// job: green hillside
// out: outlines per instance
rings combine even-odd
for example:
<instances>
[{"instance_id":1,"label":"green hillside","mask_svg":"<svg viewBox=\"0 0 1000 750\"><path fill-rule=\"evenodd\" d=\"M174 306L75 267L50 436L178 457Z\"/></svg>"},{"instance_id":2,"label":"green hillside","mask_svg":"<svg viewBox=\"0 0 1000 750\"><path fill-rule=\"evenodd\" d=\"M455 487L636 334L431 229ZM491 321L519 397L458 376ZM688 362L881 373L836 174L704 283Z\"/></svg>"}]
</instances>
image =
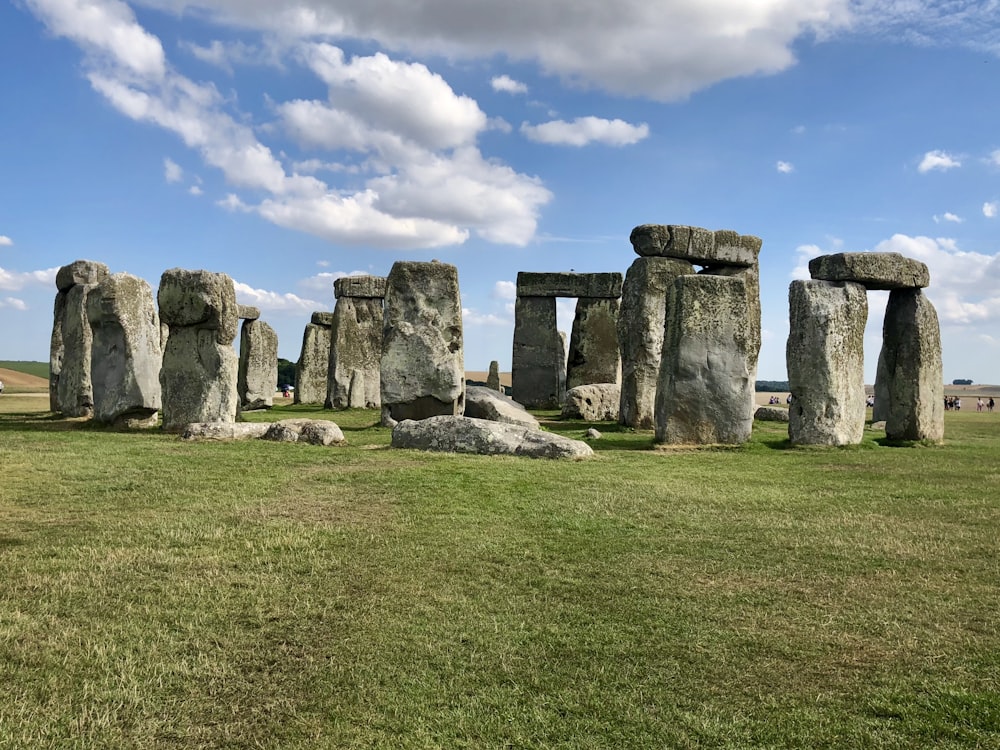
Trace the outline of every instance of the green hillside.
<instances>
[{"instance_id":1,"label":"green hillside","mask_svg":"<svg viewBox=\"0 0 1000 750\"><path fill-rule=\"evenodd\" d=\"M7 369L48 379L49 375L49 364L46 362L24 361L4 361L0 360L0 368Z\"/></svg>"}]
</instances>

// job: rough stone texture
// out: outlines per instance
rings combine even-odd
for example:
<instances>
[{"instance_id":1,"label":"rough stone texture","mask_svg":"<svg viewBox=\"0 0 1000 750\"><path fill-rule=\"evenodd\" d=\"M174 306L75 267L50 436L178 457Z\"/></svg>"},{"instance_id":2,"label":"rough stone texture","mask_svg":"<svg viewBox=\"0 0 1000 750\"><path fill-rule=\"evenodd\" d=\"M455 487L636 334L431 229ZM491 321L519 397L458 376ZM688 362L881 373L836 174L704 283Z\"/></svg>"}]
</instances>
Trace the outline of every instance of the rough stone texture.
<instances>
[{"instance_id":1,"label":"rough stone texture","mask_svg":"<svg viewBox=\"0 0 1000 750\"><path fill-rule=\"evenodd\" d=\"M585 458L593 455L593 451L586 443L536 429L462 416L436 416L422 421L404 420L395 426L392 435L392 447L433 451L487 455L511 455L538 458Z\"/></svg>"},{"instance_id":2,"label":"rough stone texture","mask_svg":"<svg viewBox=\"0 0 1000 750\"><path fill-rule=\"evenodd\" d=\"M490 364L486 383L486 387L498 392L504 392L500 382L499 367L498 361L494 360Z\"/></svg>"},{"instance_id":3,"label":"rough stone texture","mask_svg":"<svg viewBox=\"0 0 1000 750\"><path fill-rule=\"evenodd\" d=\"M759 406L754 413L754 420L758 421L789 422L789 411L787 408L775 406Z\"/></svg>"},{"instance_id":4,"label":"rough stone texture","mask_svg":"<svg viewBox=\"0 0 1000 750\"><path fill-rule=\"evenodd\" d=\"M151 287L146 281L126 273L117 273L107 277L90 291L88 298L88 317L92 332L91 374L95 421L106 424L131 425L146 423L153 424L161 405L161 388L159 377L162 360L160 344L160 323Z\"/></svg>"},{"instance_id":5,"label":"rough stone texture","mask_svg":"<svg viewBox=\"0 0 1000 750\"><path fill-rule=\"evenodd\" d=\"M334 318L334 312L317 311L312 313L311 318L311 323L318 326L332 327Z\"/></svg>"},{"instance_id":6,"label":"rough stone texture","mask_svg":"<svg viewBox=\"0 0 1000 750\"><path fill-rule=\"evenodd\" d=\"M96 285L77 284L62 292L65 296L62 323L63 358L58 376L57 395L57 410L67 417L91 417L93 413L93 395L91 373L92 343L93 337L87 314L87 298Z\"/></svg>"},{"instance_id":7,"label":"rough stone texture","mask_svg":"<svg viewBox=\"0 0 1000 750\"><path fill-rule=\"evenodd\" d=\"M339 278L334 281L334 292L337 299L348 297L380 299L385 298L386 278L377 276L365 275L363 276L351 276Z\"/></svg>"},{"instance_id":8,"label":"rough stone texture","mask_svg":"<svg viewBox=\"0 0 1000 750\"><path fill-rule=\"evenodd\" d=\"M517 276L517 295L527 297L576 297L599 298L617 298L621 296L622 286L622 275L616 272L608 273L537 272L536 272L519 272Z\"/></svg>"},{"instance_id":9,"label":"rough stone texture","mask_svg":"<svg viewBox=\"0 0 1000 750\"><path fill-rule=\"evenodd\" d=\"M877 364L876 377L874 388L874 402L872 418L872 422L883 422L888 418L890 401L889 382L891 377L886 360L886 351L884 343L880 352Z\"/></svg>"},{"instance_id":10,"label":"rough stone texture","mask_svg":"<svg viewBox=\"0 0 1000 750\"><path fill-rule=\"evenodd\" d=\"M737 278L745 281L748 307L749 334L750 338L748 353L748 370L756 381L758 357L762 341L761 326L761 308L759 274L759 266L755 264L748 267L724 266L708 266L698 273L706 275L716 275Z\"/></svg>"},{"instance_id":11,"label":"rough stone texture","mask_svg":"<svg viewBox=\"0 0 1000 750\"><path fill-rule=\"evenodd\" d=\"M99 262L87 260L77 260L58 269L56 277L56 288L61 292L67 291L75 285L96 285L109 275L109 269L107 265Z\"/></svg>"},{"instance_id":12,"label":"rough stone texture","mask_svg":"<svg viewBox=\"0 0 1000 750\"><path fill-rule=\"evenodd\" d=\"M943 372L939 323L936 311L932 304L919 289L891 291L883 325L883 347L880 363L884 361L888 406L885 418L887 439L941 441L944 435Z\"/></svg>"},{"instance_id":13,"label":"rough stone texture","mask_svg":"<svg viewBox=\"0 0 1000 750\"><path fill-rule=\"evenodd\" d=\"M578 419L588 421L617 421L619 417L620 395L620 388L616 383L585 384L569 389L566 393L566 399L561 412L561 419Z\"/></svg>"},{"instance_id":14,"label":"rough stone texture","mask_svg":"<svg viewBox=\"0 0 1000 750\"><path fill-rule=\"evenodd\" d=\"M753 338L750 328L746 285L743 279L709 275L686 275L677 277L668 296L663 350L655 411L656 442L672 444L740 444L749 439L752 430L755 382L748 368L749 353Z\"/></svg>"},{"instance_id":15,"label":"rough stone texture","mask_svg":"<svg viewBox=\"0 0 1000 750\"><path fill-rule=\"evenodd\" d=\"M818 280L855 282L863 285L866 289L877 290L886 290L910 288L923 288L929 285L929 271L925 263L894 253L869 253L861 252L824 255L810 260L809 267L811 277Z\"/></svg>"},{"instance_id":16,"label":"rough stone texture","mask_svg":"<svg viewBox=\"0 0 1000 750\"><path fill-rule=\"evenodd\" d=\"M618 383L621 375L621 361L617 330L619 303L618 299L602 298L579 298L577 304L570 340L566 379L566 388L570 389L580 385L595 383Z\"/></svg>"},{"instance_id":17,"label":"rough stone texture","mask_svg":"<svg viewBox=\"0 0 1000 750\"><path fill-rule=\"evenodd\" d=\"M387 277L382 350L380 366L381 404L395 420L420 419L443 414L462 414L464 410L464 362L462 317L457 267L439 262L409 262L395 262Z\"/></svg>"},{"instance_id":18,"label":"rough stone texture","mask_svg":"<svg viewBox=\"0 0 1000 750\"><path fill-rule=\"evenodd\" d=\"M557 329L556 300L552 297L517 297L515 304L515 314L512 359L512 395L514 400L529 408L555 408L560 404L565 390L566 356L565 345Z\"/></svg>"},{"instance_id":19,"label":"rough stone texture","mask_svg":"<svg viewBox=\"0 0 1000 750\"><path fill-rule=\"evenodd\" d=\"M239 423L203 422L201 423L192 423L182 426L180 438L184 440L238 440L257 439L262 437L270 427L271 423Z\"/></svg>"},{"instance_id":20,"label":"rough stone texture","mask_svg":"<svg viewBox=\"0 0 1000 750\"><path fill-rule=\"evenodd\" d=\"M621 424L640 429L652 429L654 425L654 409L662 350L667 295L676 277L694 272L692 265L687 261L658 257L639 257L632 263L625 278L617 324L617 329L621 352L621 394L619 417Z\"/></svg>"},{"instance_id":21,"label":"rough stone texture","mask_svg":"<svg viewBox=\"0 0 1000 750\"><path fill-rule=\"evenodd\" d=\"M604 434L595 428L588 428L584 436L588 439L602 439Z\"/></svg>"},{"instance_id":22,"label":"rough stone texture","mask_svg":"<svg viewBox=\"0 0 1000 750\"><path fill-rule=\"evenodd\" d=\"M224 274L198 270L170 269L162 274L158 294L160 320L170 326L160 375L163 429L168 431L181 430L188 424L199 422L234 422L239 404L237 388L238 359L232 345L239 320L234 286L231 278Z\"/></svg>"},{"instance_id":23,"label":"rough stone texture","mask_svg":"<svg viewBox=\"0 0 1000 750\"><path fill-rule=\"evenodd\" d=\"M335 409L350 408L379 408L381 404L380 366L384 320L383 315L383 300L379 297L339 296L335 307L328 364L326 407Z\"/></svg>"},{"instance_id":24,"label":"rough stone texture","mask_svg":"<svg viewBox=\"0 0 1000 750\"><path fill-rule=\"evenodd\" d=\"M346 444L346 440L341 429L336 423L326 420L298 419L288 419L272 423L263 435L261 439L279 442L298 442L321 446L340 445Z\"/></svg>"},{"instance_id":25,"label":"rough stone texture","mask_svg":"<svg viewBox=\"0 0 1000 750\"><path fill-rule=\"evenodd\" d=\"M317 404L324 404L329 390L328 382L332 329L328 326L311 322L305 326L300 356L296 364L294 403ZM316 313L312 316L315 320Z\"/></svg>"},{"instance_id":26,"label":"rough stone texture","mask_svg":"<svg viewBox=\"0 0 1000 750\"><path fill-rule=\"evenodd\" d=\"M493 421L519 425L536 429L540 427L536 418L526 411L524 407L507 397L488 387L478 386L466 386L465 416Z\"/></svg>"},{"instance_id":27,"label":"rough stone texture","mask_svg":"<svg viewBox=\"0 0 1000 750\"><path fill-rule=\"evenodd\" d=\"M261 313L259 307L244 305L238 305L238 318L247 321L259 320Z\"/></svg>"},{"instance_id":28,"label":"rough stone texture","mask_svg":"<svg viewBox=\"0 0 1000 750\"><path fill-rule=\"evenodd\" d=\"M244 320L241 329L238 374L238 391L241 410L246 411L272 408L277 382L278 337L273 328L266 322L249 318Z\"/></svg>"},{"instance_id":29,"label":"rough stone texture","mask_svg":"<svg viewBox=\"0 0 1000 750\"><path fill-rule=\"evenodd\" d=\"M789 409L789 437L793 444L830 445L835 446L861 443L866 413L863 364L863 339L868 310L866 292L861 284L808 280L792 281L789 292L790 328L786 351L787 372L793 401Z\"/></svg>"},{"instance_id":30,"label":"rough stone texture","mask_svg":"<svg viewBox=\"0 0 1000 750\"><path fill-rule=\"evenodd\" d=\"M59 412L58 385L65 351L63 336L63 319L65 314L66 296L65 292L57 292L54 303L53 326L50 341L49 407L51 412Z\"/></svg>"},{"instance_id":31,"label":"rough stone texture","mask_svg":"<svg viewBox=\"0 0 1000 750\"><path fill-rule=\"evenodd\" d=\"M749 235L742 235L730 230L710 230L702 228L679 225L661 225L648 224L635 227L631 232L630 240L636 253L645 257L654 256L669 257L686 260L697 265L751 266L755 264L762 244L760 238Z\"/></svg>"}]
</instances>

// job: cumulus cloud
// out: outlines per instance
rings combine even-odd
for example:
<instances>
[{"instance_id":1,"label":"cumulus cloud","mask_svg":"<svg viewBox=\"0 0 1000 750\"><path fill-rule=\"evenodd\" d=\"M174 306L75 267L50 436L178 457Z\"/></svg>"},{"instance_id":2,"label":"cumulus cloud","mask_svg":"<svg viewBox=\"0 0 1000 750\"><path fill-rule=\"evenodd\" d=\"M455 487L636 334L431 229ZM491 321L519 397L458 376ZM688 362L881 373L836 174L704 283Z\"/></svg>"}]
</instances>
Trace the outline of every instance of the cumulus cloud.
<instances>
[{"instance_id":1,"label":"cumulus cloud","mask_svg":"<svg viewBox=\"0 0 1000 750\"><path fill-rule=\"evenodd\" d=\"M995 218L1000 208L1000 202L995 201L993 202L984 202L982 209L983 215L988 218Z\"/></svg>"},{"instance_id":2,"label":"cumulus cloud","mask_svg":"<svg viewBox=\"0 0 1000 750\"><path fill-rule=\"evenodd\" d=\"M917 168L920 173L926 173L935 170L945 171L961 166L961 161L956 157L944 151L938 150L926 152Z\"/></svg>"},{"instance_id":3,"label":"cumulus cloud","mask_svg":"<svg viewBox=\"0 0 1000 750\"><path fill-rule=\"evenodd\" d=\"M240 304L258 307L263 311L272 311L310 313L316 310L320 310L329 305L309 299L303 298L291 293L283 293L254 288L244 283L233 280L238 303Z\"/></svg>"},{"instance_id":4,"label":"cumulus cloud","mask_svg":"<svg viewBox=\"0 0 1000 750\"><path fill-rule=\"evenodd\" d=\"M181 167L169 158L164 158L164 168L165 178L168 183L175 183L180 182L183 178L183 171Z\"/></svg>"},{"instance_id":5,"label":"cumulus cloud","mask_svg":"<svg viewBox=\"0 0 1000 750\"><path fill-rule=\"evenodd\" d=\"M202 188L197 185L191 185L188 190L189 194L193 196L199 196L203 194Z\"/></svg>"},{"instance_id":6,"label":"cumulus cloud","mask_svg":"<svg viewBox=\"0 0 1000 750\"><path fill-rule=\"evenodd\" d=\"M779 160L776 165L777 171L783 174L787 174L794 171L794 167L791 163L784 161Z\"/></svg>"},{"instance_id":7,"label":"cumulus cloud","mask_svg":"<svg viewBox=\"0 0 1000 750\"><path fill-rule=\"evenodd\" d=\"M493 298L503 300L515 300L517 295L516 286L516 282L501 280L495 283L492 295Z\"/></svg>"},{"instance_id":8,"label":"cumulus cloud","mask_svg":"<svg viewBox=\"0 0 1000 750\"><path fill-rule=\"evenodd\" d=\"M25 311L29 309L28 305L23 300L12 297L6 297L0 300L0 308L7 308L21 311Z\"/></svg>"},{"instance_id":9,"label":"cumulus cloud","mask_svg":"<svg viewBox=\"0 0 1000 750\"><path fill-rule=\"evenodd\" d=\"M482 313L476 310L462 307L463 326L478 326L482 325L491 326L508 326L512 323L510 319L493 313Z\"/></svg>"},{"instance_id":10,"label":"cumulus cloud","mask_svg":"<svg viewBox=\"0 0 1000 750\"><path fill-rule=\"evenodd\" d=\"M4 235L0 235L0 247L6 247L13 246L14 242L9 236Z\"/></svg>"},{"instance_id":11,"label":"cumulus cloud","mask_svg":"<svg viewBox=\"0 0 1000 750\"><path fill-rule=\"evenodd\" d=\"M609 120L591 116L577 118L571 122L556 120L536 125L522 123L520 130L529 140L549 144L581 147L593 143L615 146L633 145L647 137L650 129L647 124L632 125L620 119Z\"/></svg>"},{"instance_id":12,"label":"cumulus cloud","mask_svg":"<svg viewBox=\"0 0 1000 750\"><path fill-rule=\"evenodd\" d=\"M58 267L27 272L11 271L0 267L0 289L11 291L17 291L29 286L50 286L54 288L56 275Z\"/></svg>"},{"instance_id":13,"label":"cumulus cloud","mask_svg":"<svg viewBox=\"0 0 1000 750\"><path fill-rule=\"evenodd\" d=\"M515 80L506 75L495 76L491 80L491 86L495 91L513 94L524 94L528 92L528 88L526 84Z\"/></svg>"},{"instance_id":14,"label":"cumulus cloud","mask_svg":"<svg viewBox=\"0 0 1000 750\"><path fill-rule=\"evenodd\" d=\"M337 279L352 276L361 276L370 274L367 271L355 270L348 272L339 271L333 272L323 272L299 281L298 285L303 288L316 292L320 292L329 295L333 295L333 284ZM319 261L316 263L322 267L330 265L327 261Z\"/></svg>"},{"instance_id":15,"label":"cumulus cloud","mask_svg":"<svg viewBox=\"0 0 1000 750\"><path fill-rule=\"evenodd\" d=\"M796 262L790 275L793 280L802 280L811 278L808 266L810 260L817 257L829 253L814 244L799 245L795 250L796 256Z\"/></svg>"}]
</instances>

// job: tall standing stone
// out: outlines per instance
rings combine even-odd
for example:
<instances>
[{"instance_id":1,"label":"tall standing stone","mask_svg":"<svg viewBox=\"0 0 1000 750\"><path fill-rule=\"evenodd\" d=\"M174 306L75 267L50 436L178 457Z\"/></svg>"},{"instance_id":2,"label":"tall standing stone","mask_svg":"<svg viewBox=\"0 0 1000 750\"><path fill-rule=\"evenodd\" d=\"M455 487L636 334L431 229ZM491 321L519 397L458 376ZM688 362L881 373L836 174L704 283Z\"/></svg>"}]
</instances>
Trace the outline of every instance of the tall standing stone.
<instances>
[{"instance_id":1,"label":"tall standing stone","mask_svg":"<svg viewBox=\"0 0 1000 750\"><path fill-rule=\"evenodd\" d=\"M254 317L246 317L241 325L239 362L237 383L241 411L268 409L272 407L277 384L278 336L269 324Z\"/></svg>"},{"instance_id":2,"label":"tall standing stone","mask_svg":"<svg viewBox=\"0 0 1000 750\"><path fill-rule=\"evenodd\" d=\"M378 408L381 404L380 366L384 317L385 278L376 276L356 276L337 279L333 285L337 300L332 323L327 382L328 388L325 404L326 408Z\"/></svg>"},{"instance_id":3,"label":"tall standing stone","mask_svg":"<svg viewBox=\"0 0 1000 750\"><path fill-rule=\"evenodd\" d=\"M162 421L164 430L178 430L193 422L235 422L239 402L237 385L238 373L238 359L232 345L236 335L239 320L234 284L228 275L201 270L194 271L176 268L165 271L161 277L157 296L161 321L167 324L169 330L160 377L162 392Z\"/></svg>"},{"instance_id":4,"label":"tall standing stone","mask_svg":"<svg viewBox=\"0 0 1000 750\"><path fill-rule=\"evenodd\" d=\"M299 359L296 365L294 403L315 404L325 404L328 388L327 380L330 356L331 332L333 321L333 312L314 312L303 333L303 341Z\"/></svg>"},{"instance_id":5,"label":"tall standing stone","mask_svg":"<svg viewBox=\"0 0 1000 750\"><path fill-rule=\"evenodd\" d=\"M134 427L155 425L161 402L161 385L159 380L162 358L160 343L160 322L151 287L146 281L126 273L116 273L107 277L88 293L88 317L92 332L92 356L91 373L94 401L94 418L97 422Z\"/></svg>"},{"instance_id":6,"label":"tall standing stone","mask_svg":"<svg viewBox=\"0 0 1000 750\"><path fill-rule=\"evenodd\" d=\"M667 296L677 276L694 273L692 265L685 261L659 257L640 257L635 260L625 276L617 325L622 359L621 396L619 420L621 424L640 429L653 429L656 394L663 344Z\"/></svg>"},{"instance_id":7,"label":"tall standing stone","mask_svg":"<svg viewBox=\"0 0 1000 750\"><path fill-rule=\"evenodd\" d=\"M798 280L791 283L789 294L790 328L786 351L787 369L792 400L789 412L789 436L792 444L844 445L861 443L866 411L863 363L863 342L868 310L865 288L857 283L814 280Z\"/></svg>"},{"instance_id":8,"label":"tall standing stone","mask_svg":"<svg viewBox=\"0 0 1000 750\"><path fill-rule=\"evenodd\" d=\"M65 347L63 337L63 320L65 315L66 299L66 294L60 291L56 295L54 304L53 325L50 341L49 380L49 409L53 412L60 412L58 386L65 354Z\"/></svg>"},{"instance_id":9,"label":"tall standing stone","mask_svg":"<svg viewBox=\"0 0 1000 750\"><path fill-rule=\"evenodd\" d=\"M557 329L556 297L538 297L518 296L515 303L515 320L512 355L512 395L514 400L529 408L555 408L559 406L565 390L566 356L565 344Z\"/></svg>"},{"instance_id":10,"label":"tall standing stone","mask_svg":"<svg viewBox=\"0 0 1000 750\"><path fill-rule=\"evenodd\" d=\"M393 265L386 282L382 352L380 363L382 414L394 420L421 419L441 414L460 415L464 412L464 361L462 316L457 267L446 263L401 261Z\"/></svg>"},{"instance_id":11,"label":"tall standing stone","mask_svg":"<svg viewBox=\"0 0 1000 750\"><path fill-rule=\"evenodd\" d=\"M664 339L655 410L656 442L672 444L740 444L749 439L752 430L754 405L754 382L748 369L748 351L752 342L745 282L741 279L718 276L683 275L676 278L667 300Z\"/></svg>"},{"instance_id":12,"label":"tall standing stone","mask_svg":"<svg viewBox=\"0 0 1000 750\"><path fill-rule=\"evenodd\" d=\"M617 333L617 321L620 301L615 298L578 298L571 335L566 377L566 390L579 386L598 383L619 383L621 368L620 350Z\"/></svg>"},{"instance_id":13,"label":"tall standing stone","mask_svg":"<svg viewBox=\"0 0 1000 750\"><path fill-rule=\"evenodd\" d=\"M919 289L891 290L884 320L882 353L880 360L885 370L885 390L888 401L886 415L886 436L891 439L941 441L944 434L943 411L943 371L940 332L937 314L932 304Z\"/></svg>"},{"instance_id":14,"label":"tall standing stone","mask_svg":"<svg viewBox=\"0 0 1000 750\"><path fill-rule=\"evenodd\" d=\"M500 382L499 365L498 360L491 360L486 382L486 387L492 390L503 393L503 389Z\"/></svg>"}]
</instances>

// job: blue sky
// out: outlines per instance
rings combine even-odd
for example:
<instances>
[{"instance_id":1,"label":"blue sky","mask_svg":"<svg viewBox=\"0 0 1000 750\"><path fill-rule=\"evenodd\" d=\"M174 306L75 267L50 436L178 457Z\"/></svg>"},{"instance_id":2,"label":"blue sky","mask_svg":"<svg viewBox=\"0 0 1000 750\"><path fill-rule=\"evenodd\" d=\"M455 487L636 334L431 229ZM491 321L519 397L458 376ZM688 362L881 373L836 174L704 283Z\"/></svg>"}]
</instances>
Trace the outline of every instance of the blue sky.
<instances>
[{"instance_id":1,"label":"blue sky","mask_svg":"<svg viewBox=\"0 0 1000 750\"><path fill-rule=\"evenodd\" d=\"M162 271L174 267L222 271L235 278L240 302L259 306L279 336L279 355L295 360L312 310L333 310L333 278L352 273L387 274L394 260L440 260L457 265L463 297L466 369L510 368L514 282L518 271L626 271L634 258L627 236L638 223L688 224L761 236L763 340L758 377L784 380L788 285L816 254L847 251L896 251L927 262L942 330L945 378L1000 383L1000 4L952 0L569 0L287 0L5 0L0 12L0 359L47 360L56 268L84 257L144 277L155 289ZM871 293L865 380L874 380L885 295ZM574 305L560 302L560 327L569 330Z\"/></svg>"}]
</instances>

